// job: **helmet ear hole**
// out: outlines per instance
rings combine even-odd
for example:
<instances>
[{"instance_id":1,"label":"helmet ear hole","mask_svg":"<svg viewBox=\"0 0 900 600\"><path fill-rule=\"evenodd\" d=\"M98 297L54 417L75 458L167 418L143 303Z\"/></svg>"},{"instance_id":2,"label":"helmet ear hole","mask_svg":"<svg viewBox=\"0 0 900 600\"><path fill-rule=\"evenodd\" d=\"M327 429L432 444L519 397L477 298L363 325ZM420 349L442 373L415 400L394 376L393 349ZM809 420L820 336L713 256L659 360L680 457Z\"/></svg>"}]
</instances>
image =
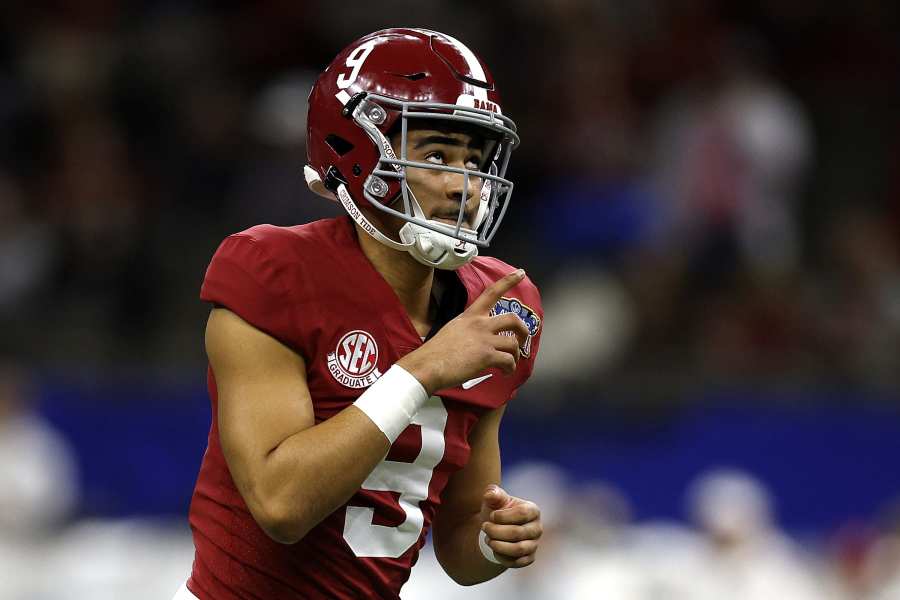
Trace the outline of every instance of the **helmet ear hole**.
<instances>
[{"instance_id":1,"label":"helmet ear hole","mask_svg":"<svg viewBox=\"0 0 900 600\"><path fill-rule=\"evenodd\" d=\"M334 134L329 134L325 139L326 142L331 149L339 156L343 156L353 150L354 145L345 139Z\"/></svg>"}]
</instances>

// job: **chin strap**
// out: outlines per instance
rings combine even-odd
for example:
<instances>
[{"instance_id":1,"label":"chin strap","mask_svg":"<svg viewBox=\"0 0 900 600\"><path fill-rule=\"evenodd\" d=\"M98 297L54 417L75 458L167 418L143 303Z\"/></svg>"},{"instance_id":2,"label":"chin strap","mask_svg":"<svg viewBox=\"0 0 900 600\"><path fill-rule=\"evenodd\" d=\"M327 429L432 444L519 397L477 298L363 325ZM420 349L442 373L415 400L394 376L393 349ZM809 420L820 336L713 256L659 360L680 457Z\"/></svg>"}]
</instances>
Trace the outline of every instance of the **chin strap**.
<instances>
[{"instance_id":1,"label":"chin strap","mask_svg":"<svg viewBox=\"0 0 900 600\"><path fill-rule=\"evenodd\" d=\"M358 207L347 190L345 184L340 184L337 189L338 199L346 211L363 230L379 242L392 248L397 250L409 252L414 242L409 242L405 243L397 242L380 232L367 218Z\"/></svg>"}]
</instances>

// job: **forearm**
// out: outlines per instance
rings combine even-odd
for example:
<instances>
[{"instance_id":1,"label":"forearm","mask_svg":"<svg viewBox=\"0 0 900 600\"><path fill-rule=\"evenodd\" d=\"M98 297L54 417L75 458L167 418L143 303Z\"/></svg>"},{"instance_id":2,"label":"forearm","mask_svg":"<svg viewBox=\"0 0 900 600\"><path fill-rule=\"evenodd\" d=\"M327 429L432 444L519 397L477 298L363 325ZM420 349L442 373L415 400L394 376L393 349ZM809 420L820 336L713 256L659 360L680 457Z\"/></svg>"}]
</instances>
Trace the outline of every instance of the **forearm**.
<instances>
[{"instance_id":1,"label":"forearm","mask_svg":"<svg viewBox=\"0 0 900 600\"><path fill-rule=\"evenodd\" d=\"M388 452L390 443L380 429L361 411L354 406L350 406L326 421L297 433L287 438L266 456L254 490L259 506L266 506L261 524L273 538L283 543L294 543L330 514L348 501L360 488L367 477Z\"/></svg>"},{"instance_id":2,"label":"forearm","mask_svg":"<svg viewBox=\"0 0 900 600\"><path fill-rule=\"evenodd\" d=\"M461 518L451 522L445 520L436 524L433 533L434 548L438 560L445 571L452 579L461 585L474 585L491 579L505 571L507 567L488 561L479 549L478 538L481 530L482 520L479 514L473 514L468 518Z\"/></svg>"}]
</instances>

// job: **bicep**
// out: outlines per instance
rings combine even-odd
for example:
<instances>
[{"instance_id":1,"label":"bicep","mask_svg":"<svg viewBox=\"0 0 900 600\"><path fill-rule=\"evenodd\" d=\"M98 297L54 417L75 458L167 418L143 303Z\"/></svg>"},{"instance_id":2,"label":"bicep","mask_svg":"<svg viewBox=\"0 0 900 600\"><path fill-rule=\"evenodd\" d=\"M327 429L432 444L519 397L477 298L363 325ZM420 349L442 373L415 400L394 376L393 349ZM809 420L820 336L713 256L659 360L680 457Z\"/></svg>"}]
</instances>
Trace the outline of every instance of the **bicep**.
<instances>
[{"instance_id":1,"label":"bicep","mask_svg":"<svg viewBox=\"0 0 900 600\"><path fill-rule=\"evenodd\" d=\"M218 422L220 443L233 478L245 499L251 503L255 472L259 474L266 458L280 443L292 435L314 424L313 406L306 381L305 362L301 356L274 338L254 327L226 308L216 308L211 312L206 333L207 353L216 382L218 398Z\"/></svg>"},{"instance_id":2,"label":"bicep","mask_svg":"<svg viewBox=\"0 0 900 600\"><path fill-rule=\"evenodd\" d=\"M441 496L441 505L436 521L436 533L443 523L451 526L460 520L469 518L480 511L483 494L488 485L501 483L501 464L499 444L499 428L505 405L484 414L469 435L470 455L468 462L462 469L454 474Z\"/></svg>"}]
</instances>

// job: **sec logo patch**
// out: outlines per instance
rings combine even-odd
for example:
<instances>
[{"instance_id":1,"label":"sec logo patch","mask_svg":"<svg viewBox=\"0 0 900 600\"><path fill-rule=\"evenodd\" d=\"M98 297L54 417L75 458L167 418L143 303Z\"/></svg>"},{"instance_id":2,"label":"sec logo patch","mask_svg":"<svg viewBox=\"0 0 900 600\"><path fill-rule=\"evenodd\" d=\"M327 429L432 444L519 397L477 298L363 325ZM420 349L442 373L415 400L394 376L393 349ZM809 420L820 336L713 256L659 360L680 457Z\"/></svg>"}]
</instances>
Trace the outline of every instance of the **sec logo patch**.
<instances>
[{"instance_id":1,"label":"sec logo patch","mask_svg":"<svg viewBox=\"0 0 900 600\"><path fill-rule=\"evenodd\" d=\"M338 382L347 387L354 389L367 387L375 382L382 374L377 367L379 353L377 343L370 333L360 330L354 330L344 335L338 342L334 352L327 354L327 362L329 370Z\"/></svg>"}]
</instances>

